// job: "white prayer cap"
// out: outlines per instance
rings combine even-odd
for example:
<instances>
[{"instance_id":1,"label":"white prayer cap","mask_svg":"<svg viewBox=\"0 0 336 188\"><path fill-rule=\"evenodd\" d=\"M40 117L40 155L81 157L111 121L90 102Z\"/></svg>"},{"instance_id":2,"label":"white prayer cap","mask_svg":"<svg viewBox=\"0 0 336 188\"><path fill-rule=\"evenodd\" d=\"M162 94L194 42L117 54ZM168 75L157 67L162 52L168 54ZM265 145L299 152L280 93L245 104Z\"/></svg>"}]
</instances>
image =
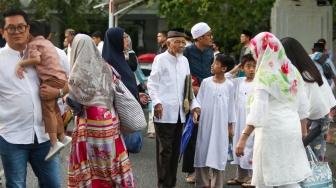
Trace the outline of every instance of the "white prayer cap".
<instances>
[{"instance_id":1,"label":"white prayer cap","mask_svg":"<svg viewBox=\"0 0 336 188\"><path fill-rule=\"evenodd\" d=\"M211 29L206 23L202 22L196 24L192 27L191 31L193 38L194 39L195 39L203 35L207 32L211 30Z\"/></svg>"}]
</instances>

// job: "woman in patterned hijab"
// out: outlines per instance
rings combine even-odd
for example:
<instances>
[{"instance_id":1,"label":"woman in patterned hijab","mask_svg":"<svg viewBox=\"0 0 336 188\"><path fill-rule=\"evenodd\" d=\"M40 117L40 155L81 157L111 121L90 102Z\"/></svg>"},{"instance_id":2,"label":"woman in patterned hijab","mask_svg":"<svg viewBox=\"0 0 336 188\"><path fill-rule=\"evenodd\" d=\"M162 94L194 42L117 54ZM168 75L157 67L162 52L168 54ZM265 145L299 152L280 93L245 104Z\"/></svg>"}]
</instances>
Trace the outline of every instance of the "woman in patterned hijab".
<instances>
[{"instance_id":1,"label":"woman in patterned hijab","mask_svg":"<svg viewBox=\"0 0 336 188\"><path fill-rule=\"evenodd\" d=\"M71 54L71 72L69 78L69 97L84 106L84 112L76 117L72 138L72 143L69 160L68 177L68 187L135 187L133 176L125 144L120 132L120 126L118 116L113 105L114 98L113 87L115 87L114 82L115 77L112 72L112 67L103 60L98 50L90 36L79 34L73 39Z\"/></svg>"},{"instance_id":2,"label":"woman in patterned hijab","mask_svg":"<svg viewBox=\"0 0 336 188\"><path fill-rule=\"evenodd\" d=\"M275 186L282 187L300 187L298 183L311 175L311 171L303 144L302 137L306 135L305 118L308 118L308 108L309 108L307 96L304 94L302 77L286 56L285 50L278 39L273 34L266 32L262 32L251 40L251 52L257 63L256 75L253 81L253 91L248 101L247 107L248 115L245 128L236 147L236 155L239 157L244 155L244 149L247 137L255 135L253 154L253 175L251 184L260 187L271 187ZM253 135L251 134L254 129Z\"/></svg>"}]
</instances>

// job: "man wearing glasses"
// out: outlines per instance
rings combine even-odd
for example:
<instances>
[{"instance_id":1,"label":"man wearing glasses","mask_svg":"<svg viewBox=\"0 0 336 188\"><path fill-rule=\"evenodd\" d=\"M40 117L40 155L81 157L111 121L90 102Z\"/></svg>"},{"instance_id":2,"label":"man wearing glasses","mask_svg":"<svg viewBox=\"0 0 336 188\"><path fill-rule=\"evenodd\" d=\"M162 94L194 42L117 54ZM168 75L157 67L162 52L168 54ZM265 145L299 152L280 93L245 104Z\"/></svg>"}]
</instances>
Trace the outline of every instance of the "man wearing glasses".
<instances>
[{"instance_id":1,"label":"man wearing glasses","mask_svg":"<svg viewBox=\"0 0 336 188\"><path fill-rule=\"evenodd\" d=\"M26 187L27 162L30 163L36 176L38 177L39 187L57 188L61 186L61 177L59 156L55 156L51 161L46 162L44 160L51 146L48 135L45 131L42 119L41 104L40 96L52 98L58 98L59 94L58 89L53 89L48 86L41 85L34 66L27 66L24 79L17 78L15 74L15 68L18 62L26 57L26 44L29 33L28 17L26 13L19 9L8 9L3 14L0 20L0 32L7 43L5 47L0 49L0 146L0 152L6 180L6 187Z\"/></svg>"},{"instance_id":2,"label":"man wearing glasses","mask_svg":"<svg viewBox=\"0 0 336 188\"><path fill-rule=\"evenodd\" d=\"M193 86L194 94L197 95L200 85L203 79L212 76L211 71L211 65L214 61L213 48L212 50L213 42L213 37L211 32L211 28L204 22L201 22L194 25L191 30L191 33L194 40L194 43L186 47L183 54L188 60L191 74L193 77ZM194 163L195 149L197 137L198 126L194 126L193 132L191 137L185 150L183 155L183 159L182 172L188 173L186 180L186 182L191 183L195 182L195 173Z\"/></svg>"}]
</instances>

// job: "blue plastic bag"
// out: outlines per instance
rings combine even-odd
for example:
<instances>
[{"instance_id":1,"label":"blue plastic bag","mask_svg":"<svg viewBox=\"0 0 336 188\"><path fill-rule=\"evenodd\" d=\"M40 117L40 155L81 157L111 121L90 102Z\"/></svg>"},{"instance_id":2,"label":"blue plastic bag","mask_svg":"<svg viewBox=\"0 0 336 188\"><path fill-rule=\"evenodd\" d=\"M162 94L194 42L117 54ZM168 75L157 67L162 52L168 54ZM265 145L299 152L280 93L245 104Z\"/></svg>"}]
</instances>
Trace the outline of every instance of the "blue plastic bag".
<instances>
[{"instance_id":1,"label":"blue plastic bag","mask_svg":"<svg viewBox=\"0 0 336 188\"><path fill-rule=\"evenodd\" d=\"M124 139L126 147L129 153L139 153L141 151L142 145L142 135L141 131L139 131L127 136L124 136Z\"/></svg>"}]
</instances>

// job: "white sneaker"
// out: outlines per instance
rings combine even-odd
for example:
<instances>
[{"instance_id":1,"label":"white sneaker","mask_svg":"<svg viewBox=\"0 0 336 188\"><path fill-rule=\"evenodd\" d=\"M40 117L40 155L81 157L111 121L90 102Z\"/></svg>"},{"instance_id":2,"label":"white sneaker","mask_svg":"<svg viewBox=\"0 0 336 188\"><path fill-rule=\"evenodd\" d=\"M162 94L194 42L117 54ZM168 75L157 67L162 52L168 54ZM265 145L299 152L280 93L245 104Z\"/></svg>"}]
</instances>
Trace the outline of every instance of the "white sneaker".
<instances>
[{"instance_id":1,"label":"white sneaker","mask_svg":"<svg viewBox=\"0 0 336 188\"><path fill-rule=\"evenodd\" d=\"M66 135L61 143L65 145L63 146L67 146L70 142L71 144L72 138L68 136L67 136Z\"/></svg>"},{"instance_id":2,"label":"white sneaker","mask_svg":"<svg viewBox=\"0 0 336 188\"><path fill-rule=\"evenodd\" d=\"M53 146L55 147L51 147L48 154L45 159L46 162L47 160L47 162L51 160L57 153L65 147L63 143L57 141L55 145Z\"/></svg>"}]
</instances>

